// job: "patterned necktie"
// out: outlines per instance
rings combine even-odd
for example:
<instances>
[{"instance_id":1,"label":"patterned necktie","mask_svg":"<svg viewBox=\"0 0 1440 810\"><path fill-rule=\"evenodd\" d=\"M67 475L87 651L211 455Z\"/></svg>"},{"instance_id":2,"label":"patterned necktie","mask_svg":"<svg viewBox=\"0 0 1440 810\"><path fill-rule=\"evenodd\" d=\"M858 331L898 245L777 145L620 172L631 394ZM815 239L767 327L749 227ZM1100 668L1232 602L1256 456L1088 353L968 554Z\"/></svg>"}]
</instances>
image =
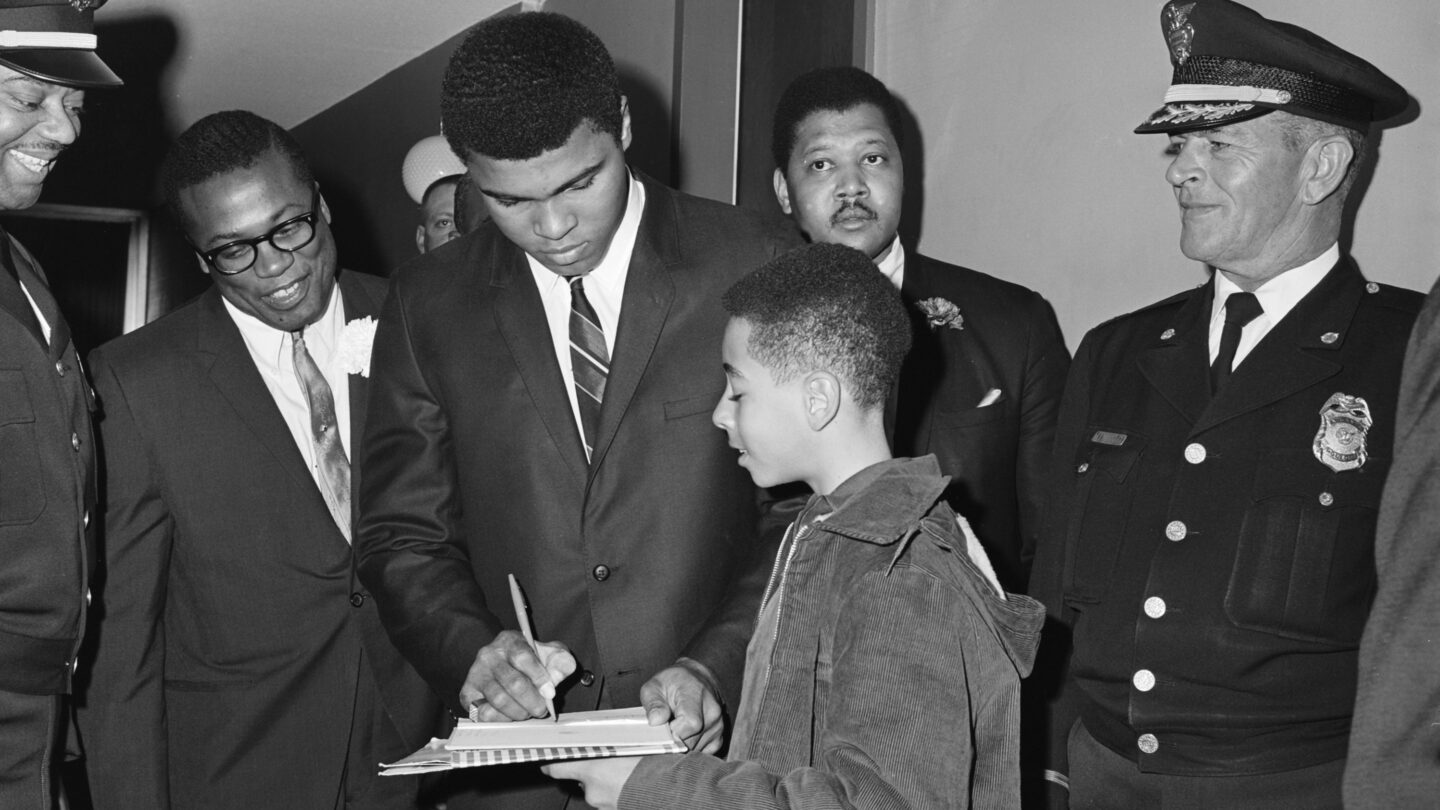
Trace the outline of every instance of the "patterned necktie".
<instances>
[{"instance_id":1,"label":"patterned necktie","mask_svg":"<svg viewBox=\"0 0 1440 810\"><path fill-rule=\"evenodd\" d=\"M1225 303L1225 317L1217 356L1210 369L1210 379L1212 395L1220 390L1231 376L1232 368L1244 326L1264 312L1254 293L1239 292L1231 294Z\"/></svg>"},{"instance_id":2,"label":"patterned necktie","mask_svg":"<svg viewBox=\"0 0 1440 810\"><path fill-rule=\"evenodd\" d=\"M591 458L599 427L601 404L603 400L610 362L603 331L600 326L598 318L583 289L582 278L578 276L570 280L572 303L569 321L569 336L573 379L580 413L582 440L587 460Z\"/></svg>"},{"instance_id":3,"label":"patterned necktie","mask_svg":"<svg viewBox=\"0 0 1440 810\"><path fill-rule=\"evenodd\" d=\"M320 473L321 493L332 516L348 543L351 539L351 514L350 467L339 434L337 415L331 388L305 346L302 331L291 332L293 340L293 356L296 373L309 405L312 444Z\"/></svg>"}]
</instances>

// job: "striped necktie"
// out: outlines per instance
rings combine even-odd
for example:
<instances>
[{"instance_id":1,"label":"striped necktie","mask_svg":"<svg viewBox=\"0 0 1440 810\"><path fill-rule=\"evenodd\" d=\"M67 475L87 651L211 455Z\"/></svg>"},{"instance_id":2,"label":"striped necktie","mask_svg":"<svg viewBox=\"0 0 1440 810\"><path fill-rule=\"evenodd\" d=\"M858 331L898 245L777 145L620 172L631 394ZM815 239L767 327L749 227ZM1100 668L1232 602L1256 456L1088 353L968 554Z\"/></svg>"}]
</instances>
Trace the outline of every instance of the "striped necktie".
<instances>
[{"instance_id":1,"label":"striped necktie","mask_svg":"<svg viewBox=\"0 0 1440 810\"><path fill-rule=\"evenodd\" d=\"M600 421L600 412L605 390L610 361L603 331L600 326L598 318L583 289L582 278L577 276L569 280L572 296L572 303L569 321L569 336L573 379L580 415L582 439L587 460L591 459Z\"/></svg>"},{"instance_id":2,"label":"striped necktie","mask_svg":"<svg viewBox=\"0 0 1440 810\"><path fill-rule=\"evenodd\" d=\"M295 370L309 406L312 444L320 474L321 494L334 520L348 543L351 539L351 520L350 467L339 435L337 415L332 390L306 347L301 330L292 333Z\"/></svg>"}]
</instances>

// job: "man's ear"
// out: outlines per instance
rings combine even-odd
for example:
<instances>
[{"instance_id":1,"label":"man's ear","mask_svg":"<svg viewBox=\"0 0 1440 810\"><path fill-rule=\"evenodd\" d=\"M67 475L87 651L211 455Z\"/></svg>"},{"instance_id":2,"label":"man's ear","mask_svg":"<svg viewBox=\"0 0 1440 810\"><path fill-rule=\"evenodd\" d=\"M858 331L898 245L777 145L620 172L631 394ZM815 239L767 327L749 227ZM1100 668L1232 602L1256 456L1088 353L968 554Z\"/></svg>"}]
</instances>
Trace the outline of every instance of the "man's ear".
<instances>
[{"instance_id":1,"label":"man's ear","mask_svg":"<svg viewBox=\"0 0 1440 810\"><path fill-rule=\"evenodd\" d=\"M1331 135L1317 139L1307 150L1305 165L1306 174L1302 179L1301 199L1307 204L1314 205L1322 202L1333 194L1343 183L1357 155L1348 139L1340 135Z\"/></svg>"},{"instance_id":2,"label":"man's ear","mask_svg":"<svg viewBox=\"0 0 1440 810\"><path fill-rule=\"evenodd\" d=\"M788 184L783 171L777 167L774 171L773 180L775 195L781 209L787 216L792 215L792 209Z\"/></svg>"},{"instance_id":3,"label":"man's ear","mask_svg":"<svg viewBox=\"0 0 1440 810\"><path fill-rule=\"evenodd\" d=\"M632 137L631 128L631 119L628 107L628 98L622 94L620 102L621 106L621 133L620 142L622 147L622 151L627 150L631 142Z\"/></svg>"},{"instance_id":4,"label":"man's ear","mask_svg":"<svg viewBox=\"0 0 1440 810\"><path fill-rule=\"evenodd\" d=\"M841 385L839 379L833 374L827 371L817 371L808 373L803 382L805 416L810 430L817 432L823 429L834 420L841 406Z\"/></svg>"},{"instance_id":5,"label":"man's ear","mask_svg":"<svg viewBox=\"0 0 1440 810\"><path fill-rule=\"evenodd\" d=\"M425 227L423 224L417 226L415 236L417 251L422 254L426 252L425 243Z\"/></svg>"}]
</instances>

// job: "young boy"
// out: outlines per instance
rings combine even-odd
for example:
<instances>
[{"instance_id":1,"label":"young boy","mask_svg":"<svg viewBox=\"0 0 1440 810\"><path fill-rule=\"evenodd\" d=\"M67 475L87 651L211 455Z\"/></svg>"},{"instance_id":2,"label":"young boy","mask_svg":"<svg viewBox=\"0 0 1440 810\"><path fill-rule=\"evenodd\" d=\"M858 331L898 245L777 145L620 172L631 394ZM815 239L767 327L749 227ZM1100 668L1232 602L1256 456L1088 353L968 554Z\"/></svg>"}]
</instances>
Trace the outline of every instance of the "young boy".
<instances>
[{"instance_id":1,"label":"young boy","mask_svg":"<svg viewBox=\"0 0 1440 810\"><path fill-rule=\"evenodd\" d=\"M704 753L558 763L545 768L552 777L582 781L588 802L602 808L1019 807L1018 682L1031 666L1044 611L1033 599L1004 595L974 535L941 498L946 482L934 457L892 459L884 430L884 407L910 343L910 322L896 290L864 255L848 247L815 243L779 257L733 285L722 300L730 318L721 346L728 386L713 415L756 483L764 487L801 480L815 492L790 528L780 548L748 651L742 696L726 761Z\"/></svg>"}]
</instances>

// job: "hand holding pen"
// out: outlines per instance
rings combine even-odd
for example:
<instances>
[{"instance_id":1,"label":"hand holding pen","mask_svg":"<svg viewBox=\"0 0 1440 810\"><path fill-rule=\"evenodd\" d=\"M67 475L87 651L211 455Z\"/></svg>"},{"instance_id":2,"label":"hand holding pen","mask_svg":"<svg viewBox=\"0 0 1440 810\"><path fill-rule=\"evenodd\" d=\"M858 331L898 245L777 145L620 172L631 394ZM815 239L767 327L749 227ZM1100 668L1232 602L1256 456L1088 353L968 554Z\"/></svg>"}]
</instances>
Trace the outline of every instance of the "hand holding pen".
<instances>
[{"instance_id":1,"label":"hand holding pen","mask_svg":"<svg viewBox=\"0 0 1440 810\"><path fill-rule=\"evenodd\" d=\"M461 703L470 709L470 719L488 722L523 720L540 717L556 717L553 702L555 686L576 670L575 659L564 645L558 642L534 642L525 603L512 576L512 598L515 602L517 618L525 632L503 631L477 653L460 693Z\"/></svg>"}]
</instances>

